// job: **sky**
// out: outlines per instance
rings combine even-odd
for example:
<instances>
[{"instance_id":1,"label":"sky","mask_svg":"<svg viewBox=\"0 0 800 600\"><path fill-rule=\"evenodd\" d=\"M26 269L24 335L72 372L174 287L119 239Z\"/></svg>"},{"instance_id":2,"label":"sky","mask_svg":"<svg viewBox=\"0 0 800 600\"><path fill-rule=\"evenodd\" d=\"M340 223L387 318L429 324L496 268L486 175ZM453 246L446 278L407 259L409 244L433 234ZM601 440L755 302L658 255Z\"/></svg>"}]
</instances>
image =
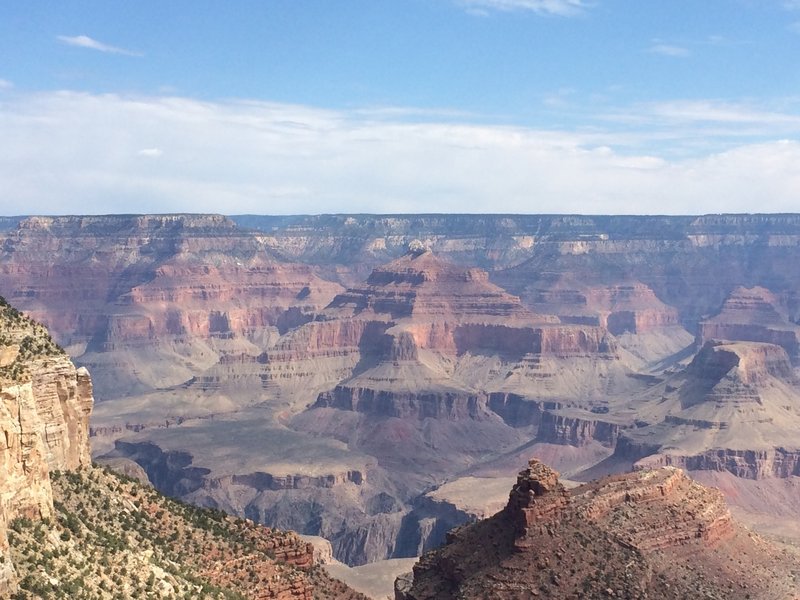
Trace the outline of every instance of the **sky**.
<instances>
[{"instance_id":1,"label":"sky","mask_svg":"<svg viewBox=\"0 0 800 600\"><path fill-rule=\"evenodd\" d=\"M69 0L0 1L0 215L207 212L230 214L407 213L499 213L678 214L800 211L800 0L229 0Z\"/></svg>"}]
</instances>

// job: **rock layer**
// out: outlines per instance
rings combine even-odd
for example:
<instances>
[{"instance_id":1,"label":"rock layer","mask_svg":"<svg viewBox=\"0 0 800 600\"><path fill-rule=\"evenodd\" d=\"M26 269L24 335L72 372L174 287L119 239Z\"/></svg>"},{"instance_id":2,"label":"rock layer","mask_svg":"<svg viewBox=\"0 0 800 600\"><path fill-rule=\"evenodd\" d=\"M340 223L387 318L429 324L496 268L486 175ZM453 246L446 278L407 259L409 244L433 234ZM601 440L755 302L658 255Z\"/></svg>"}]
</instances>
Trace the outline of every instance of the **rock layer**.
<instances>
[{"instance_id":1,"label":"rock layer","mask_svg":"<svg viewBox=\"0 0 800 600\"><path fill-rule=\"evenodd\" d=\"M638 403L637 415L652 425L626 430L621 435L615 451L617 457L643 466L674 465L696 470L728 471L739 477L758 479L766 477L788 477L798 474L798 457L800 453L795 433L800 425L800 393L797 389L795 375L785 350L777 345L752 342L707 342L685 370L669 378Z\"/></svg>"},{"instance_id":2,"label":"rock layer","mask_svg":"<svg viewBox=\"0 0 800 600\"><path fill-rule=\"evenodd\" d=\"M800 562L796 555L787 556L784 552L743 530L734 522L720 492L697 484L676 468L663 468L610 477L566 492L556 472L534 459L518 478L505 509L485 521L454 530L445 546L423 556L414 568L413 576L398 578L395 588L396 600L544 597L555 599L581 597L657 598L716 597L743 599L752 597L791 598L796 590L792 572Z\"/></svg>"},{"instance_id":3,"label":"rock layer","mask_svg":"<svg viewBox=\"0 0 800 600\"><path fill-rule=\"evenodd\" d=\"M342 287L318 278L309 266L288 263L276 257L257 235L237 228L228 218L216 215L175 215L121 216L94 217L31 217L20 221L16 228L7 232L0 253L0 293L50 328L58 341L81 363L92 370L101 397L106 398L182 383L215 363L220 356L264 341L271 334L310 319L308 315L326 305ZM171 369L159 366L162 361L172 363Z\"/></svg>"},{"instance_id":4,"label":"rock layer","mask_svg":"<svg viewBox=\"0 0 800 600\"><path fill-rule=\"evenodd\" d=\"M89 418L93 402L91 381L85 369L76 369L69 359L52 341L42 327L26 318L0 298L0 431L3 440L0 491L0 551L6 553L0 575L0 592L7 593L16 588L13 567L8 557L7 526L12 520L22 517L33 519L50 517L53 513L53 500L49 475L54 470L75 469L91 464L88 436Z\"/></svg>"},{"instance_id":5,"label":"rock layer","mask_svg":"<svg viewBox=\"0 0 800 600\"><path fill-rule=\"evenodd\" d=\"M773 293L762 287L747 288L737 287L725 301L719 313L713 317L700 322L698 332L698 342L702 344L711 340L751 341L774 344L783 347L795 365L800 362L800 326L790 322L787 310Z\"/></svg>"}]
</instances>

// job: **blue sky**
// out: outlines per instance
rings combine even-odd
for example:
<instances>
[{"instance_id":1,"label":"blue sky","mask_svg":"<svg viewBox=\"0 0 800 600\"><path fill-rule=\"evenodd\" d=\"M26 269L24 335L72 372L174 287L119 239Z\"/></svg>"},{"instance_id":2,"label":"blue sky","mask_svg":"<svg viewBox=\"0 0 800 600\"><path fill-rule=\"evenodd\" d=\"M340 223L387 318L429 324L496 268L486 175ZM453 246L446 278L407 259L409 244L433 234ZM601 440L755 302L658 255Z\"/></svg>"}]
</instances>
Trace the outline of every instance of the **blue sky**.
<instances>
[{"instance_id":1,"label":"blue sky","mask_svg":"<svg viewBox=\"0 0 800 600\"><path fill-rule=\"evenodd\" d=\"M0 213L224 212L229 213L408 212L498 212L671 213L799 211L800 199L800 0L367 0L123 1L7 2L0 4Z\"/></svg>"}]
</instances>

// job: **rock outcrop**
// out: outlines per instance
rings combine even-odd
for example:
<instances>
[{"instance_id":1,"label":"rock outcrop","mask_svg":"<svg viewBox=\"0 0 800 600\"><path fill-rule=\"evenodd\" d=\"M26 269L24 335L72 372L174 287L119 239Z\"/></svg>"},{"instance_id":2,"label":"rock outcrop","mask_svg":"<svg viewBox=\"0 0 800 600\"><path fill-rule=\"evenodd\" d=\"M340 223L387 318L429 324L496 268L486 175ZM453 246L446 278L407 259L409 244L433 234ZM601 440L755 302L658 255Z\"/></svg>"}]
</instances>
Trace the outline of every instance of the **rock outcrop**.
<instances>
[{"instance_id":1,"label":"rock outcrop","mask_svg":"<svg viewBox=\"0 0 800 600\"><path fill-rule=\"evenodd\" d=\"M0 469L0 550L6 554L0 573L0 593L9 593L16 585L12 563L8 556L7 526L10 522L19 518L38 519L51 517L53 513L53 499L49 476L52 471L78 468L91 464L88 436L89 420L93 402L91 381L85 369L76 369L65 354L51 339L43 327L24 316L0 297L0 431L3 442Z\"/></svg>"},{"instance_id":2,"label":"rock outcrop","mask_svg":"<svg viewBox=\"0 0 800 600\"><path fill-rule=\"evenodd\" d=\"M614 476L567 491L562 486L555 471L534 459L518 478L505 509L485 521L461 527L450 534L446 545L423 556L414 568L413 575L399 578L395 585L396 600L545 597L554 599L582 597L647 598L721 597L739 599L755 597L791 599L796 592L794 576L800 560L744 530L734 522L720 492L695 483L677 468L664 468Z\"/></svg>"},{"instance_id":3,"label":"rock outcrop","mask_svg":"<svg viewBox=\"0 0 800 600\"><path fill-rule=\"evenodd\" d=\"M724 302L720 311L714 316L699 323L698 332L698 341L700 345L712 340L749 341L781 345L795 364L800 363L800 326L790 321L788 310L776 295L762 287L747 288L737 287Z\"/></svg>"},{"instance_id":4,"label":"rock outcrop","mask_svg":"<svg viewBox=\"0 0 800 600\"><path fill-rule=\"evenodd\" d=\"M616 421L612 418L602 418L602 415L576 409L561 411L544 411L539 424L537 437L538 441L575 446L584 446L593 441L613 449L622 430L631 426L623 421Z\"/></svg>"},{"instance_id":5,"label":"rock outcrop","mask_svg":"<svg viewBox=\"0 0 800 600\"><path fill-rule=\"evenodd\" d=\"M673 465L692 470L728 471L739 477L754 479L797 476L800 448L795 433L800 425L800 393L788 355L781 346L754 342L707 342L685 370L667 379L637 404L638 417L652 425L622 431L615 453L618 458L632 461L641 466Z\"/></svg>"}]
</instances>

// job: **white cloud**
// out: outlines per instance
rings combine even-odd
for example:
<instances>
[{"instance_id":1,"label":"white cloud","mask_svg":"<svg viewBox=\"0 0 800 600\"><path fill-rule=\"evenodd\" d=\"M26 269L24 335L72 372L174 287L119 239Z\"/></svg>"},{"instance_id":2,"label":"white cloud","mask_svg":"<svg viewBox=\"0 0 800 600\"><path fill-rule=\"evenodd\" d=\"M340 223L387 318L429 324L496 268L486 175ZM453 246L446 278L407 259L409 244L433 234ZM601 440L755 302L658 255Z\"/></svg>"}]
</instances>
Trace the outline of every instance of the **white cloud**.
<instances>
[{"instance_id":1,"label":"white cloud","mask_svg":"<svg viewBox=\"0 0 800 600\"><path fill-rule=\"evenodd\" d=\"M796 210L800 180L800 145L795 141L757 138L718 142L725 147L708 153L704 145L691 157L669 158L669 146L694 143L695 138L675 139L678 135L712 137L718 127L762 129L764 122L782 131L800 131L800 125L787 126L788 115L739 106L677 102L636 108L635 119L623 127L589 132L553 131L442 120L420 121L413 110L336 111L304 106L247 101L206 102L174 97L130 97L60 92L21 95L5 103L0 116L0 139L5 140L0 158L0 212L7 214L149 212L300 213L347 212L510 212L639 213L760 212Z\"/></svg>"},{"instance_id":2,"label":"white cloud","mask_svg":"<svg viewBox=\"0 0 800 600\"><path fill-rule=\"evenodd\" d=\"M0 90L9 89L13 88L14 87L13 83L7 80L0 78Z\"/></svg>"},{"instance_id":3,"label":"white cloud","mask_svg":"<svg viewBox=\"0 0 800 600\"><path fill-rule=\"evenodd\" d=\"M61 42L67 45L96 50L101 52L140 57L142 54L100 42L92 38L85 35L71 36L64 36L60 35L56 37Z\"/></svg>"},{"instance_id":4,"label":"white cloud","mask_svg":"<svg viewBox=\"0 0 800 600\"><path fill-rule=\"evenodd\" d=\"M584 0L458 0L459 4L463 6L472 14L485 17L487 10L510 11L529 11L541 14L549 14L561 16L575 16L583 13L587 6Z\"/></svg>"},{"instance_id":5,"label":"white cloud","mask_svg":"<svg viewBox=\"0 0 800 600\"><path fill-rule=\"evenodd\" d=\"M684 58L690 56L691 52L686 48L668 44L658 43L651 46L648 50L648 52L670 57Z\"/></svg>"}]
</instances>

